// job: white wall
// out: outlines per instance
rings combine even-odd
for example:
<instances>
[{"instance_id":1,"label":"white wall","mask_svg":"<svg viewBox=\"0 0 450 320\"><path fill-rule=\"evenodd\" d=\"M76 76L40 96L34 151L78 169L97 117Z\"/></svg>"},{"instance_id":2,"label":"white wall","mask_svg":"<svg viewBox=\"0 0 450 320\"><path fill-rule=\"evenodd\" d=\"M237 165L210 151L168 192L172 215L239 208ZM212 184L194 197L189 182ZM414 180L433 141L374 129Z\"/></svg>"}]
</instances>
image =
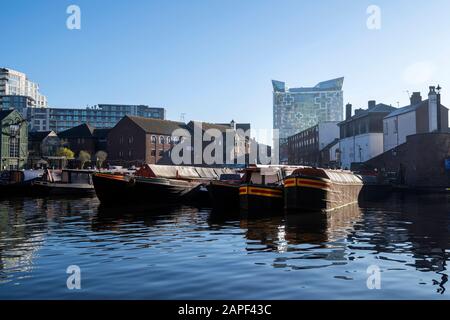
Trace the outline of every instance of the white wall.
<instances>
[{"instance_id":1,"label":"white wall","mask_svg":"<svg viewBox=\"0 0 450 320\"><path fill-rule=\"evenodd\" d=\"M383 153L383 133L368 133L366 134L358 135L340 140L341 160L341 167L344 168L350 169L352 162L363 162L367 161L380 154Z\"/></svg>"},{"instance_id":2,"label":"white wall","mask_svg":"<svg viewBox=\"0 0 450 320\"><path fill-rule=\"evenodd\" d=\"M329 151L330 153L330 161L335 161L336 163L337 159L338 161L336 151L338 150L340 146L339 143L337 143L332 147L331 147Z\"/></svg>"},{"instance_id":3,"label":"white wall","mask_svg":"<svg viewBox=\"0 0 450 320\"><path fill-rule=\"evenodd\" d=\"M321 150L340 136L340 131L338 125L336 125L340 122L334 122L329 121L331 122L320 122L319 125L319 150Z\"/></svg>"},{"instance_id":4,"label":"white wall","mask_svg":"<svg viewBox=\"0 0 450 320\"><path fill-rule=\"evenodd\" d=\"M395 117L391 117L383 120L384 140L384 145L383 150L386 151L390 150L395 147L406 142L406 137L413 134L417 133L416 126L416 111L412 111L407 113L402 114ZM395 124L397 120L397 128Z\"/></svg>"}]
</instances>

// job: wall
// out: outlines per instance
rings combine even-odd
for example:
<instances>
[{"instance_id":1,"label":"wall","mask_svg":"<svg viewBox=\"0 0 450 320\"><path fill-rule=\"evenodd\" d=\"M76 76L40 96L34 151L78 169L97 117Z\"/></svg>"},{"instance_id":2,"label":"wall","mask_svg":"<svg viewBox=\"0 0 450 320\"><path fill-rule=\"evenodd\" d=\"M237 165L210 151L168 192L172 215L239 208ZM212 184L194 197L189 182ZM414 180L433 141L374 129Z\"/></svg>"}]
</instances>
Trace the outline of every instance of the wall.
<instances>
[{"instance_id":1,"label":"wall","mask_svg":"<svg viewBox=\"0 0 450 320\"><path fill-rule=\"evenodd\" d=\"M383 145L384 143L383 151L387 151L397 146L398 145L406 142L406 137L416 133L416 112L412 111L407 113L402 114L395 117L391 117L383 120L384 126L384 138ZM395 125L397 120L397 126Z\"/></svg>"},{"instance_id":2,"label":"wall","mask_svg":"<svg viewBox=\"0 0 450 320\"><path fill-rule=\"evenodd\" d=\"M360 162L364 162L382 153L383 153L383 133L368 133L366 134L358 135L340 140L339 147L341 151L341 167L344 168L350 169L353 162L359 163Z\"/></svg>"},{"instance_id":3,"label":"wall","mask_svg":"<svg viewBox=\"0 0 450 320\"><path fill-rule=\"evenodd\" d=\"M367 162L368 165L379 170L395 172L404 178L398 179L408 186L413 187L450 187L450 172L445 170L444 160L450 157L450 133L427 133L412 135L407 137L407 142L395 148L390 150Z\"/></svg>"},{"instance_id":4,"label":"wall","mask_svg":"<svg viewBox=\"0 0 450 320\"><path fill-rule=\"evenodd\" d=\"M124 117L108 134L107 143L108 163L118 165L126 165L124 166L142 164L146 162L146 132L127 117Z\"/></svg>"},{"instance_id":5,"label":"wall","mask_svg":"<svg viewBox=\"0 0 450 320\"><path fill-rule=\"evenodd\" d=\"M340 132L340 130L337 124L339 122L321 122L323 123L319 123L319 150L321 150L336 139L337 138L339 138Z\"/></svg>"}]
</instances>

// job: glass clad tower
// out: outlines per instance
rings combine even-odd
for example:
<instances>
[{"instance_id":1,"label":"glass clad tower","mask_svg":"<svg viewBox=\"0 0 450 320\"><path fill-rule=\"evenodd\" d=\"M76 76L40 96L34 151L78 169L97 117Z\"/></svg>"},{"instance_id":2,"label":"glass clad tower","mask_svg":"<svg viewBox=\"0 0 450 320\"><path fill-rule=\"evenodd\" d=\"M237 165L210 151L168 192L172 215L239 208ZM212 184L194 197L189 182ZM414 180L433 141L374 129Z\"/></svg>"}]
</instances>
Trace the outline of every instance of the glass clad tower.
<instances>
[{"instance_id":1,"label":"glass clad tower","mask_svg":"<svg viewBox=\"0 0 450 320\"><path fill-rule=\"evenodd\" d=\"M343 92L342 90L344 77L318 83L315 87L288 88L284 82L273 80L273 128L279 130L280 162L286 162L288 157L287 150L287 138L313 126L323 121L343 121Z\"/></svg>"}]
</instances>

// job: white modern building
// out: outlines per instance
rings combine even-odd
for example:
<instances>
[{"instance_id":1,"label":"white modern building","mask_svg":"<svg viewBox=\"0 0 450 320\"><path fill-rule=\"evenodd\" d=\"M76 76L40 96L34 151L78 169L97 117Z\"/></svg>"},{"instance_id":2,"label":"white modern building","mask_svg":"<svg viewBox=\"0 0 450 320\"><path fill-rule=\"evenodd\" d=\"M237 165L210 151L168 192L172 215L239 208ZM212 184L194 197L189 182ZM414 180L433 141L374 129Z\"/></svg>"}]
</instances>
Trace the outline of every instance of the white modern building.
<instances>
[{"instance_id":1,"label":"white modern building","mask_svg":"<svg viewBox=\"0 0 450 320\"><path fill-rule=\"evenodd\" d=\"M384 104L376 104L376 101L369 101L368 109L361 109L355 110L355 114L351 117L351 105L347 105L347 115L347 119L339 124L340 130L339 153L341 168L347 169L351 169L353 164L359 164L369 160L383 152L383 118L395 110L394 107ZM350 107L350 114L348 111Z\"/></svg>"},{"instance_id":2,"label":"white modern building","mask_svg":"<svg viewBox=\"0 0 450 320\"><path fill-rule=\"evenodd\" d=\"M47 107L47 98L39 92L39 85L29 80L24 73L7 68L0 68L0 106L4 109L13 109L9 107L11 106L21 112L20 108L24 106L23 104L16 105L17 102L21 102L20 97L26 97L30 98L26 102L28 107L44 108Z\"/></svg>"},{"instance_id":3,"label":"white modern building","mask_svg":"<svg viewBox=\"0 0 450 320\"><path fill-rule=\"evenodd\" d=\"M436 87L430 87L429 95L427 100L422 100L420 92L414 92L412 96L410 105L398 109L386 116L383 120L384 142L384 151L390 150L406 142L406 137L410 135L421 133L438 132L446 131L448 127L448 109L440 104L440 88L436 91Z\"/></svg>"}]
</instances>

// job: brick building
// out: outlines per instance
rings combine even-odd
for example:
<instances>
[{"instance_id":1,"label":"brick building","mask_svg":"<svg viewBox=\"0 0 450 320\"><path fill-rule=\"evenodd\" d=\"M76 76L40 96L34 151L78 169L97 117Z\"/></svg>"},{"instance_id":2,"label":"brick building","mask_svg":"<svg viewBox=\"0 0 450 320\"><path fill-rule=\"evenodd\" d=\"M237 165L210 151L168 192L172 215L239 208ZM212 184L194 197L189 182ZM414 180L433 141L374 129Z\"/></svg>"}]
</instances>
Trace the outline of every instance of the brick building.
<instances>
[{"instance_id":1,"label":"brick building","mask_svg":"<svg viewBox=\"0 0 450 320\"><path fill-rule=\"evenodd\" d=\"M80 151L86 151L92 156L98 151L105 151L106 143L106 138L107 134L110 129L97 129L88 124L83 124L64 131L58 134L58 135L61 140L61 145L70 149L77 155L78 155Z\"/></svg>"},{"instance_id":2,"label":"brick building","mask_svg":"<svg viewBox=\"0 0 450 320\"><path fill-rule=\"evenodd\" d=\"M115 127L110 130L107 137L107 143L108 163L116 165L130 166L134 165L139 166L145 163L150 164L172 164L170 152L176 142L172 137L173 130L182 129L186 129L186 124L179 122L133 116L126 116L119 121Z\"/></svg>"},{"instance_id":3,"label":"brick building","mask_svg":"<svg viewBox=\"0 0 450 320\"><path fill-rule=\"evenodd\" d=\"M391 172L396 173L398 178L397 183L413 188L450 188L450 168L448 165L450 162L450 133L446 132L428 133L410 135L406 137L406 142L366 162L366 165L370 168L375 168L382 172Z\"/></svg>"},{"instance_id":4,"label":"brick building","mask_svg":"<svg viewBox=\"0 0 450 320\"><path fill-rule=\"evenodd\" d=\"M327 167L331 165L330 161L333 161L333 155L330 156L329 152L336 143L339 136L338 121L328 121L326 122L322 122L295 135L288 138L288 154L289 164L299 165L305 165L323 167Z\"/></svg>"}]
</instances>

